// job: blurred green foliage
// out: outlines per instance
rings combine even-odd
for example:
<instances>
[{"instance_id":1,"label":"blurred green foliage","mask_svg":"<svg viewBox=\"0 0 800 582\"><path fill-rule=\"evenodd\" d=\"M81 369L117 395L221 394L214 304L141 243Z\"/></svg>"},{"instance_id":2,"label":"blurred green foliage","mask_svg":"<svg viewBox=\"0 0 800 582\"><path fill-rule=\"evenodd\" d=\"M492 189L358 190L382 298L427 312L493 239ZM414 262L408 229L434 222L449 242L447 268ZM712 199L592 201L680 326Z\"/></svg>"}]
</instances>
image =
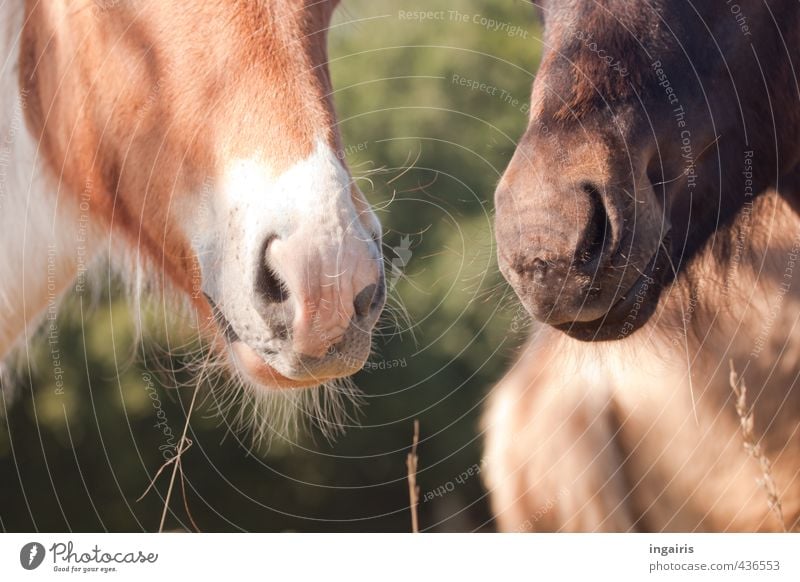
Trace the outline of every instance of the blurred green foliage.
<instances>
[{"instance_id":1,"label":"blurred green foliage","mask_svg":"<svg viewBox=\"0 0 800 582\"><path fill-rule=\"evenodd\" d=\"M251 452L248 436L232 431L208 404L192 420L189 433L194 445L183 456L187 502L199 527L206 531L406 531L410 530L405 461L415 419L420 419L419 483L423 500L440 487L448 491L420 504L421 527L437 531L492 530L490 513L479 475L455 480L481 461L480 413L491 385L502 375L525 336L516 331L520 311L497 271L492 233L492 192L525 126L529 91L540 50L538 24L529 3L481 0L439 1L378 2L346 0L338 11L330 35L331 67L344 154L384 225L384 249L390 292L389 307L376 340L372 366L354 377L366 400L358 415L360 422L331 443L312 429L292 445L276 439L267 451ZM41 337L21 353L17 401L0 436L0 530L157 530L169 478L161 477L154 492L136 502L161 464L166 438L158 415L176 436L182 429L192 390L174 388L189 379L188 372L176 372L194 344L189 326L163 325L155 315L143 326L150 332L141 346L135 341L134 313L119 294L107 289L94 306L82 297L68 297L57 322L64 391L57 393L48 338ZM190 528L180 491L173 498L166 528ZM415 19L412 11L438 12L430 19ZM153 400L149 384L157 386L158 401Z\"/></svg>"}]
</instances>

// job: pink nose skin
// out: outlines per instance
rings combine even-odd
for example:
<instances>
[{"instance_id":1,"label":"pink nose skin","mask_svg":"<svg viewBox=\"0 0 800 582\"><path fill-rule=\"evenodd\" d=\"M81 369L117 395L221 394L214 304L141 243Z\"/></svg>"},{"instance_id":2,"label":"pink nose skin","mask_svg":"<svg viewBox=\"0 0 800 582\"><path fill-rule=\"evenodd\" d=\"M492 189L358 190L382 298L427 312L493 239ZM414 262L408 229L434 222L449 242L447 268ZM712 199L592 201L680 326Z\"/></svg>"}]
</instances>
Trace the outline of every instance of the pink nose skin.
<instances>
[{"instance_id":1,"label":"pink nose skin","mask_svg":"<svg viewBox=\"0 0 800 582\"><path fill-rule=\"evenodd\" d=\"M313 357L323 357L329 348L339 342L343 337L349 325L354 312L351 304L349 309L345 307L347 301L352 302L352 295L342 294L340 298L343 305L337 305L340 299L336 298L321 301L316 305L310 300L304 306L297 308L293 324L293 349L297 353Z\"/></svg>"},{"instance_id":2,"label":"pink nose skin","mask_svg":"<svg viewBox=\"0 0 800 582\"><path fill-rule=\"evenodd\" d=\"M380 278L380 260L376 244L367 235L353 236L348 233L347 239L337 244L326 237L308 236L307 232L294 234L285 240L275 239L267 252L269 264L286 283L294 308L294 319L292 323L293 350L299 354L312 357L322 357L344 337L346 331L360 316L355 305L358 294L371 286L377 288Z\"/></svg>"}]
</instances>

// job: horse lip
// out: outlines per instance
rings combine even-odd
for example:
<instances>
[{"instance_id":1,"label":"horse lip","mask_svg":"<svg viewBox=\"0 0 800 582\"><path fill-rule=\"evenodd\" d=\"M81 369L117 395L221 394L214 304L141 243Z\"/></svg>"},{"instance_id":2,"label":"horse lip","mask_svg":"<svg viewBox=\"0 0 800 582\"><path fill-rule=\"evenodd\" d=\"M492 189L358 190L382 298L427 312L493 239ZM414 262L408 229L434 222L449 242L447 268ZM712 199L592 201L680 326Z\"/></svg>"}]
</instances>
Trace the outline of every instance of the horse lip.
<instances>
[{"instance_id":1,"label":"horse lip","mask_svg":"<svg viewBox=\"0 0 800 582\"><path fill-rule=\"evenodd\" d=\"M641 274L603 316L591 321L575 321L551 326L574 338L581 341L611 341L623 339L631 335L646 323L655 310L660 293L669 272L671 240L670 233L666 232L656 251ZM641 301L639 309L634 312L634 308L639 297Z\"/></svg>"},{"instance_id":2,"label":"horse lip","mask_svg":"<svg viewBox=\"0 0 800 582\"><path fill-rule=\"evenodd\" d=\"M291 389L316 387L323 383L331 378L322 378L312 377L300 380L286 377L269 364L254 350L244 342L240 340L229 344L233 359L245 375L255 383L270 389Z\"/></svg>"},{"instance_id":3,"label":"horse lip","mask_svg":"<svg viewBox=\"0 0 800 582\"><path fill-rule=\"evenodd\" d=\"M231 353L237 364L247 376L269 389L302 388L317 386L327 379L311 378L299 380L286 377L265 361L263 357L241 340L231 324L210 296L204 293L205 297L212 309L216 323L222 330Z\"/></svg>"}]
</instances>

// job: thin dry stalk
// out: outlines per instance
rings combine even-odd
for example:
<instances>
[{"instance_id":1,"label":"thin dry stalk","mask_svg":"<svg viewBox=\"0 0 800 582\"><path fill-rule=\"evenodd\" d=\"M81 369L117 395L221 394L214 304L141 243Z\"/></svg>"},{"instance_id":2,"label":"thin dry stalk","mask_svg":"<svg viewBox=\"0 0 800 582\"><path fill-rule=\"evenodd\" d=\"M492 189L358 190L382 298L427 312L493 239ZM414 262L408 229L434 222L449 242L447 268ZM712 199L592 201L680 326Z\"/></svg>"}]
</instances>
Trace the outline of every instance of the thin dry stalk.
<instances>
[{"instance_id":1,"label":"thin dry stalk","mask_svg":"<svg viewBox=\"0 0 800 582\"><path fill-rule=\"evenodd\" d=\"M739 377L735 370L732 359L730 365L730 384L736 397L735 407L739 418L744 448L748 455L758 463L763 476L757 480L758 485L765 491L769 509L778 520L784 532L788 531L783 516L782 506L775 481L773 477L771 463L763 450L754 433L754 418L753 407L747 405L747 389L743 379Z\"/></svg>"},{"instance_id":2,"label":"thin dry stalk","mask_svg":"<svg viewBox=\"0 0 800 582\"><path fill-rule=\"evenodd\" d=\"M195 405L197 393L199 390L199 383L195 388L187 415L181 438L176 448L176 452L174 456L163 463L156 473L143 493L136 501L141 501L154 486L156 481L163 471L172 463L173 467L168 489L165 499L158 532L162 534L169 505L177 474L180 473L181 483L181 488L183 496L184 507L188 517L192 525L196 531L200 531L193 518L188 506L185 487L185 478L181 462L182 455L192 446L193 442L187 436L190 418Z\"/></svg>"},{"instance_id":3,"label":"thin dry stalk","mask_svg":"<svg viewBox=\"0 0 800 582\"><path fill-rule=\"evenodd\" d=\"M418 512L417 512L419 500L419 488L416 481L418 463L417 448L419 440L419 420L414 420L414 431L411 451L407 456L406 462L408 479L412 533L419 533Z\"/></svg>"}]
</instances>

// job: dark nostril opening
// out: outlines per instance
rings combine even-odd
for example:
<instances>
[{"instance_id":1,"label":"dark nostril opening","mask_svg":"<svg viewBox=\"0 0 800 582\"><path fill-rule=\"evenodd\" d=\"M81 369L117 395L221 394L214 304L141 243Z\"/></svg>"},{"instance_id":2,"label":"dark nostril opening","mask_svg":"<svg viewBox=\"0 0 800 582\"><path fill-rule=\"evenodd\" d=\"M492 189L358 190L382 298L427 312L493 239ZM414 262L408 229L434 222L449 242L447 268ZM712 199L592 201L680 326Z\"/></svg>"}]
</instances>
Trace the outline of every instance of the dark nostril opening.
<instances>
[{"instance_id":1,"label":"dark nostril opening","mask_svg":"<svg viewBox=\"0 0 800 582\"><path fill-rule=\"evenodd\" d=\"M378 307L383 302L385 291L385 285L382 277L378 284L371 284L367 286L360 292L356 295L354 302L354 309L356 317L362 318L368 315Z\"/></svg>"},{"instance_id":2,"label":"dark nostril opening","mask_svg":"<svg viewBox=\"0 0 800 582\"><path fill-rule=\"evenodd\" d=\"M354 310L357 317L364 317L369 313L373 298L375 294L377 287L374 283L366 287L356 295L354 302Z\"/></svg>"},{"instance_id":3,"label":"dark nostril opening","mask_svg":"<svg viewBox=\"0 0 800 582\"><path fill-rule=\"evenodd\" d=\"M607 238L611 236L611 226L599 188L588 182L581 184L582 189L588 197L590 202L590 211L589 220L584 231L582 240L576 252L576 263L585 265L597 259L602 255Z\"/></svg>"},{"instance_id":4,"label":"dark nostril opening","mask_svg":"<svg viewBox=\"0 0 800 582\"><path fill-rule=\"evenodd\" d=\"M274 270L270 267L268 254L270 245L278 237L275 234L266 240L259 256L259 263L257 266L256 287L257 291L264 299L268 303L281 303L285 301L289 298L289 292L287 287Z\"/></svg>"}]
</instances>

